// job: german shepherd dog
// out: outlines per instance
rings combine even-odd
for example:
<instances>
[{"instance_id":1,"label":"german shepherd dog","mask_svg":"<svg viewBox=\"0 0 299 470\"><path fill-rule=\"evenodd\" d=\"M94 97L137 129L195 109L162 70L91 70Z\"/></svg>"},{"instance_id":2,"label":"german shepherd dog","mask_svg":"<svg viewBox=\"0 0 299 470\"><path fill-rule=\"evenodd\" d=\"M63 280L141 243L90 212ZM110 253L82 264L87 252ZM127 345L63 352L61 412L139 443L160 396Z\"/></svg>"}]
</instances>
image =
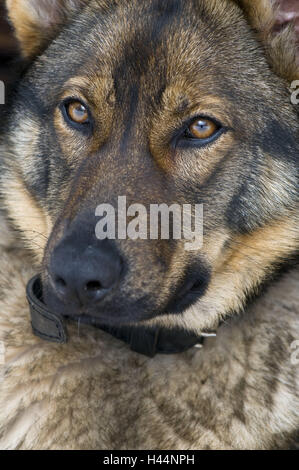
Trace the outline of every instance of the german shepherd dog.
<instances>
[{"instance_id":1,"label":"german shepherd dog","mask_svg":"<svg viewBox=\"0 0 299 470\"><path fill-rule=\"evenodd\" d=\"M8 105L1 131L1 189L2 205L11 224L22 236L24 242L34 255L40 271L44 302L49 310L74 319L84 316L112 327L136 324L147 327L184 328L196 333L217 328L220 322L242 311L252 297L284 267L295 260L298 253L298 175L299 131L298 106L292 103L290 87L299 77L294 28L290 24L275 28L275 2L262 0L7 0L8 13L20 43L26 66ZM119 196L126 196L127 204L139 204L149 209L151 204L203 205L203 246L195 251L187 251L183 240L121 238L100 240L96 236L96 207L101 204L117 205Z\"/></svg>"}]
</instances>

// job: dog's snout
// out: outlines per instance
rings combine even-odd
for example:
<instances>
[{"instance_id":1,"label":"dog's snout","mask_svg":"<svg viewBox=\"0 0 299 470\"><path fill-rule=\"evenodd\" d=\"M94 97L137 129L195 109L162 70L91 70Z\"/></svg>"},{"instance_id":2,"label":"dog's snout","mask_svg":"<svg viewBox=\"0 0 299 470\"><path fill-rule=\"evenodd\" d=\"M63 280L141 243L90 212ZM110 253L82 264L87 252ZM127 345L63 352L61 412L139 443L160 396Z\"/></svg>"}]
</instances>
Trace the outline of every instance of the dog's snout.
<instances>
[{"instance_id":1,"label":"dog's snout","mask_svg":"<svg viewBox=\"0 0 299 470\"><path fill-rule=\"evenodd\" d=\"M52 286L57 296L65 302L79 303L83 306L98 302L117 285L121 275L122 265L122 259L109 243L102 242L96 245L89 245L82 251L80 244L74 243L70 240L64 240L54 250L51 257L49 272Z\"/></svg>"}]
</instances>

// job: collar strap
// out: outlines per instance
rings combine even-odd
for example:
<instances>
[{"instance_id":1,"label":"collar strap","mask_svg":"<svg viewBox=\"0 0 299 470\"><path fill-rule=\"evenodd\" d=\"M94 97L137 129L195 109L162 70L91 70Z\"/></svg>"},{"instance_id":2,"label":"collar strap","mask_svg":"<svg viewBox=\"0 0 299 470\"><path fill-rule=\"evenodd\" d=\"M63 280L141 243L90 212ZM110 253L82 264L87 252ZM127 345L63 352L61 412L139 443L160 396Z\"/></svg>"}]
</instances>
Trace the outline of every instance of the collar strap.
<instances>
[{"instance_id":1,"label":"collar strap","mask_svg":"<svg viewBox=\"0 0 299 470\"><path fill-rule=\"evenodd\" d=\"M206 336L217 336L214 331L204 333L200 336L179 328L172 329L138 326L126 327L111 327L98 324L97 319L83 316L79 318L82 323L88 323L106 332L130 345L131 350L149 357L153 357L157 354L174 354L183 352L195 346L201 347ZM43 302L41 281L39 274L29 281L26 292L31 314L31 323L34 334L39 337L45 340L58 343L66 343L68 339L67 330L64 318L60 315L54 313L48 309Z\"/></svg>"},{"instance_id":2,"label":"collar strap","mask_svg":"<svg viewBox=\"0 0 299 470\"><path fill-rule=\"evenodd\" d=\"M34 334L42 339L53 342L62 343L67 343L67 331L63 317L54 313L48 309L42 301L42 284L38 275L29 281L26 292L31 314L31 323Z\"/></svg>"}]
</instances>

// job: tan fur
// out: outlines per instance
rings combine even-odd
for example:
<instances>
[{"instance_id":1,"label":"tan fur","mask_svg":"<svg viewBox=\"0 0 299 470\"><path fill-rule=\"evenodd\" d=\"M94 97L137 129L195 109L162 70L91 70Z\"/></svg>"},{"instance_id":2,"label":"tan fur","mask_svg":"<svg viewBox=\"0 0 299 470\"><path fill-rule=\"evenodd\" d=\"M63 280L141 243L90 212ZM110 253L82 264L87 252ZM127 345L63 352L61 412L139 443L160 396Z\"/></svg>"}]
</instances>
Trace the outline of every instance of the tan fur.
<instances>
[{"instance_id":1,"label":"tan fur","mask_svg":"<svg viewBox=\"0 0 299 470\"><path fill-rule=\"evenodd\" d=\"M52 224L50 218L41 207L35 198L28 191L24 182L24 176L19 173L7 184L7 196L5 207L9 216L16 226L20 231L20 235L28 246L36 256L37 260L41 262L48 237L52 229ZM26 162L27 169L26 170L29 175L32 170L32 154L34 153L40 130L37 124L32 120L26 120L21 123L20 128L11 137L11 138L22 156L23 161ZM11 163L9 158L9 165Z\"/></svg>"},{"instance_id":2,"label":"tan fur","mask_svg":"<svg viewBox=\"0 0 299 470\"><path fill-rule=\"evenodd\" d=\"M6 207L8 213L14 221L17 227L21 229L21 235L26 233L26 243L35 255L38 261L41 262L48 237L51 231L52 225L49 217L47 217L32 196L27 192L21 179L14 179L11 183L7 192L8 196Z\"/></svg>"},{"instance_id":3,"label":"tan fur","mask_svg":"<svg viewBox=\"0 0 299 470\"><path fill-rule=\"evenodd\" d=\"M148 322L148 324L159 324L169 327L184 324L186 328L190 328L199 333L206 328L217 327L222 312L237 311L242 307L247 289L253 284L257 287L266 274L271 274L271 265L273 261L283 259L286 253L294 251L298 245L298 220L287 216L284 220L277 221L273 224L261 229L253 234L236 237L232 242L232 246L227 254L215 268L209 288L205 296L181 315L164 315ZM213 262L213 251L219 252L227 239L222 235L215 235L214 244L209 245L204 243L203 250Z\"/></svg>"},{"instance_id":4,"label":"tan fur","mask_svg":"<svg viewBox=\"0 0 299 470\"><path fill-rule=\"evenodd\" d=\"M178 356L158 356L153 359L147 359L128 350L126 346L102 332L85 326L69 325L71 341L65 345L54 345L38 339L32 335L24 290L27 281L33 273L30 260L24 252L13 247L11 235L5 248L1 247L0 302L0 339L4 345L5 354L0 377L0 448L5 449L256 449L283 447L287 445L290 434L299 428L299 368L291 362L291 345L299 336L298 284L299 272L294 270L275 285L241 317L220 328L217 339L208 340L203 349L194 349ZM5 230L3 220L0 227Z\"/></svg>"},{"instance_id":5,"label":"tan fur","mask_svg":"<svg viewBox=\"0 0 299 470\"><path fill-rule=\"evenodd\" d=\"M80 5L84 5L85 0L52 0L52 4L46 0L35 0L35 5L29 5L27 0L8 0L6 1L11 20L14 25L16 31L16 35L19 40L23 54L27 57L31 57L39 53L48 41L55 36L59 29L64 23L68 15L77 10Z\"/></svg>"}]
</instances>

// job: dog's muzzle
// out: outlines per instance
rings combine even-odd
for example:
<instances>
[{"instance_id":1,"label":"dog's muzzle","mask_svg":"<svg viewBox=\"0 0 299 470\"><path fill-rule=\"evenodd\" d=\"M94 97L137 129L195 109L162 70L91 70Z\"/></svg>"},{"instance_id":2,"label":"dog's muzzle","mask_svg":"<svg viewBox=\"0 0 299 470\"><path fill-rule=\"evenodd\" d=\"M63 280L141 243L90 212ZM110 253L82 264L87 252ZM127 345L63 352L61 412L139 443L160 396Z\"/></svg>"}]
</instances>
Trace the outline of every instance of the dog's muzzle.
<instances>
[{"instance_id":1,"label":"dog's muzzle","mask_svg":"<svg viewBox=\"0 0 299 470\"><path fill-rule=\"evenodd\" d=\"M111 327L99 324L99 320L92 317L80 316L77 321L90 324L129 344L131 350L149 357L153 357L157 354L175 354L183 352L194 347L202 347L205 337L210 336L216 336L216 331L205 332L198 336L191 332L177 328L169 330L165 328L157 327L131 326ZM66 324L66 319L62 316L54 313L47 308L43 301L42 285L40 276L36 275L27 285L27 298L30 308L32 329L35 335L44 340L59 343L66 343L68 339Z\"/></svg>"}]
</instances>

